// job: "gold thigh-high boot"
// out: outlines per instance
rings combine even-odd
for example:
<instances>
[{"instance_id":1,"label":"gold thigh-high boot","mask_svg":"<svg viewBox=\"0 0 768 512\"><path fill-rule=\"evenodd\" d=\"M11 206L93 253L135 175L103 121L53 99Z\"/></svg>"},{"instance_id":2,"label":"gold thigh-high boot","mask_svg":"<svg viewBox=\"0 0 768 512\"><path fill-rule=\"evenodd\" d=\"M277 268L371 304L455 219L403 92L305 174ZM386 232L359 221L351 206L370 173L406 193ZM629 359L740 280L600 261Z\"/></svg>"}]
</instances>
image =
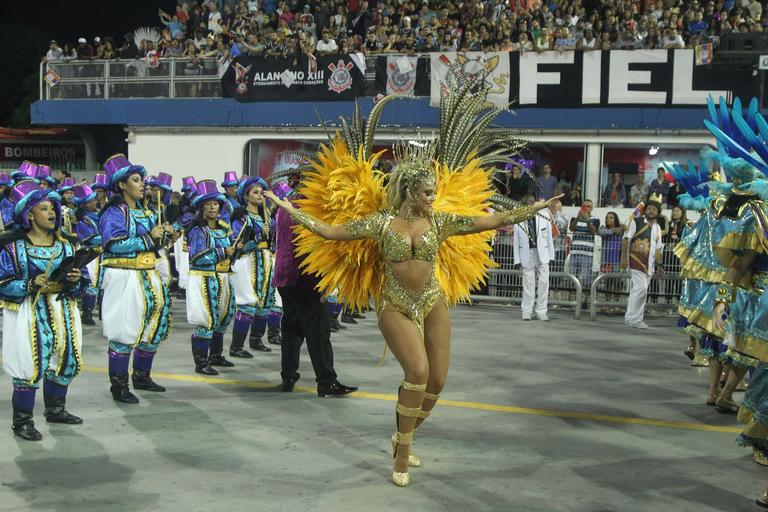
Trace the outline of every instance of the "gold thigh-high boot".
<instances>
[{"instance_id":1,"label":"gold thigh-high boot","mask_svg":"<svg viewBox=\"0 0 768 512\"><path fill-rule=\"evenodd\" d=\"M400 395L402 390L415 393L423 394L426 388L426 384L414 384L404 380L398 391L398 402L396 408L397 431L393 435L391 439L393 452L393 458L397 456L397 450L400 445L409 447L412 443L414 427L416 421L421 411L421 407L408 407L402 403ZM392 470L392 480L395 485L402 487L408 486L410 482L410 476L408 472L400 472ZM414 402L420 402L423 400L418 399ZM409 455L409 465L410 463L410 453Z\"/></svg>"},{"instance_id":2,"label":"gold thigh-high boot","mask_svg":"<svg viewBox=\"0 0 768 512\"><path fill-rule=\"evenodd\" d=\"M414 433L430 415L433 408L438 400L440 395L427 392L425 392L421 407L414 427ZM414 467L421 467L423 464L420 458L415 453L411 452L409 456L409 466ZM425 402L430 400L431 404Z\"/></svg>"}]
</instances>

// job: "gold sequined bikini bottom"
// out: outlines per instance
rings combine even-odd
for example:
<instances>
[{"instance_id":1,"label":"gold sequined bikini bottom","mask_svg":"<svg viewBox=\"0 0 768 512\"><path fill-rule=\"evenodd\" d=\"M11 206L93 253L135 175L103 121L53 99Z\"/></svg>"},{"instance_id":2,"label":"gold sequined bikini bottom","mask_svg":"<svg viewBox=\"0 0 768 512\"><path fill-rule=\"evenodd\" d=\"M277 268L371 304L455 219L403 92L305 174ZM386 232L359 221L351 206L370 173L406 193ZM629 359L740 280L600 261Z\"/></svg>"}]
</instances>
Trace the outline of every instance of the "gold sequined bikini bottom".
<instances>
[{"instance_id":1,"label":"gold sequined bikini bottom","mask_svg":"<svg viewBox=\"0 0 768 512\"><path fill-rule=\"evenodd\" d=\"M440 300L444 300L444 295L433 270L429 279L421 289L417 291L408 288L404 282L397 277L390 267L385 266L385 282L381 298L377 306L377 312L378 318L388 308L403 314L416 324L423 338L424 334L424 319L429 314L436 303Z\"/></svg>"}]
</instances>

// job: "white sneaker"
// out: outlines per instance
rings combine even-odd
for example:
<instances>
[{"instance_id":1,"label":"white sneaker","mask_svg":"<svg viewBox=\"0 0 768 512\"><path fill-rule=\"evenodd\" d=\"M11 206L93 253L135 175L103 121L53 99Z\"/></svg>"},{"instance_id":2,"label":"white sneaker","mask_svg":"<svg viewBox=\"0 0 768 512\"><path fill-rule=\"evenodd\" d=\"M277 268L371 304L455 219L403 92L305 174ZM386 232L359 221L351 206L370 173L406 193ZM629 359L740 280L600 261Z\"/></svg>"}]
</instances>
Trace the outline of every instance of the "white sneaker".
<instances>
[{"instance_id":1,"label":"white sneaker","mask_svg":"<svg viewBox=\"0 0 768 512\"><path fill-rule=\"evenodd\" d=\"M537 316L540 321L547 322L549 321L549 319L546 313L542 313L544 314L537 314Z\"/></svg>"},{"instance_id":2,"label":"white sneaker","mask_svg":"<svg viewBox=\"0 0 768 512\"><path fill-rule=\"evenodd\" d=\"M631 323L631 327L638 329L648 329L648 325L643 322L644 321L639 321L639 322L632 324Z\"/></svg>"},{"instance_id":3,"label":"white sneaker","mask_svg":"<svg viewBox=\"0 0 768 512\"><path fill-rule=\"evenodd\" d=\"M532 314L530 313L523 313L522 316L522 320L526 321L530 321L532 318Z\"/></svg>"}]
</instances>

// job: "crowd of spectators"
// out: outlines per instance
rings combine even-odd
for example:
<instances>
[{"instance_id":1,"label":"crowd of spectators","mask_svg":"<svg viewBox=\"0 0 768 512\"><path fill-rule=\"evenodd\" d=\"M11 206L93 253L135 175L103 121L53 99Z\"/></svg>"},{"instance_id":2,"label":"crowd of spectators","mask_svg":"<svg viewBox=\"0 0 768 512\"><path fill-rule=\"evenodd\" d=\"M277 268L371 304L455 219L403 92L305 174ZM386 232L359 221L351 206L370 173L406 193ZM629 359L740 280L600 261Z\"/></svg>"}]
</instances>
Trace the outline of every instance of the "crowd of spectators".
<instances>
[{"instance_id":1,"label":"crowd of spectators","mask_svg":"<svg viewBox=\"0 0 768 512\"><path fill-rule=\"evenodd\" d=\"M140 58L152 52L160 57L192 58L209 57L225 59L243 54L276 57L346 53L385 54L417 54L438 51L520 51L690 48L703 43L718 44L721 34L736 32L762 32L768 25L768 13L764 2L752 0L371 0L193 0L179 2L174 12L157 11L162 36L159 41L145 40L136 45L131 34L126 34L118 45L112 37L80 38L75 45L51 43L46 60Z\"/></svg>"}]
</instances>

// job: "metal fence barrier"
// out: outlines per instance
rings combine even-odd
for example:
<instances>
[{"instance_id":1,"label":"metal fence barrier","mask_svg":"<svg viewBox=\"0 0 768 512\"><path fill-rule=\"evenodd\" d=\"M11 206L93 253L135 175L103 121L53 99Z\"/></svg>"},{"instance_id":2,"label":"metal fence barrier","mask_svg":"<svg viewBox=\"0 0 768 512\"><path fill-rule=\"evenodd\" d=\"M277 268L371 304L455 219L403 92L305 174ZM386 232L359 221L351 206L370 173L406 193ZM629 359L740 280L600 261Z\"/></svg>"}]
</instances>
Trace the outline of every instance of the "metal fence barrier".
<instances>
[{"instance_id":1,"label":"metal fence barrier","mask_svg":"<svg viewBox=\"0 0 768 512\"><path fill-rule=\"evenodd\" d=\"M630 274L619 269L620 239L602 239L597 235L591 271L585 274L586 284L571 270L570 237L562 234L555 242L555 259L549 263L550 274L549 304L574 309L574 318L580 319L582 303L586 299L591 320L595 320L599 313L623 313L626 309ZM513 238L511 233L502 233L495 237L492 256L499 268L490 270L487 286L471 296L472 301L520 305L522 301L522 270L514 266ZM673 243L667 243L662 254L662 272L655 274L650 282L646 311L661 311L671 315L677 315L677 305L682 284L679 261L673 253Z\"/></svg>"}]
</instances>

